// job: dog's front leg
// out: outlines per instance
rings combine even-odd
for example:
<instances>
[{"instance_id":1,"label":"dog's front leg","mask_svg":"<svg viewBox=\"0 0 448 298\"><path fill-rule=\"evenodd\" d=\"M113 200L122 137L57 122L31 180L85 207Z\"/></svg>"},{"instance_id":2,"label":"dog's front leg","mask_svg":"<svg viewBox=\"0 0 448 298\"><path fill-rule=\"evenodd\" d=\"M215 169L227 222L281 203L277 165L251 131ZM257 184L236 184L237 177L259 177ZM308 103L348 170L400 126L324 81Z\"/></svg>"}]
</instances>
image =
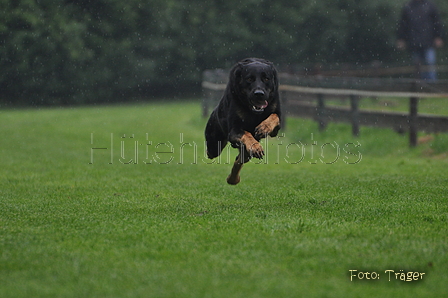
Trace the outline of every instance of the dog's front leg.
<instances>
[{"instance_id":1,"label":"dog's front leg","mask_svg":"<svg viewBox=\"0 0 448 298\"><path fill-rule=\"evenodd\" d=\"M243 149L245 149L247 154L249 158L253 157L261 159L264 155L264 151L260 144L254 137L250 132L244 131L242 135L236 137L230 138L232 143L233 148L234 147L239 148L243 147ZM241 153L241 148L240 151Z\"/></svg>"},{"instance_id":2,"label":"dog's front leg","mask_svg":"<svg viewBox=\"0 0 448 298\"><path fill-rule=\"evenodd\" d=\"M268 136L274 137L277 135L278 131L280 128L280 120L278 115L274 113L267 118L258 125L255 129L255 137L258 139L264 138Z\"/></svg>"}]
</instances>

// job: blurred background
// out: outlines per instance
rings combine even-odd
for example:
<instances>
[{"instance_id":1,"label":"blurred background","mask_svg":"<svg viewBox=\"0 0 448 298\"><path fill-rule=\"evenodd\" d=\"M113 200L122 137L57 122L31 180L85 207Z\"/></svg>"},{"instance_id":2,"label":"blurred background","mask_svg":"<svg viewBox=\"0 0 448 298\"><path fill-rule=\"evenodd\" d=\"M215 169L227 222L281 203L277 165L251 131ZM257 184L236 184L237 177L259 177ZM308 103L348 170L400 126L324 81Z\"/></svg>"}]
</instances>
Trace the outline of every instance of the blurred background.
<instances>
[{"instance_id":1,"label":"blurred background","mask_svg":"<svg viewBox=\"0 0 448 298\"><path fill-rule=\"evenodd\" d=\"M385 0L336 0L332 1L306 0L299 1L281 0L272 1L200 0L195 1L179 0L0 0L0 104L53 105L84 104L125 101L135 97L148 99L171 96L200 96L202 73L205 69L227 68L240 59L247 57L261 57L273 61L282 71L293 72L315 67L331 68L346 65L355 68L364 65L380 64L384 68L411 64L409 53L395 48L397 25L401 9L406 0L395 1ZM448 1L432 0L438 6L443 24L448 23ZM438 50L438 64L447 64L448 46Z\"/></svg>"}]
</instances>

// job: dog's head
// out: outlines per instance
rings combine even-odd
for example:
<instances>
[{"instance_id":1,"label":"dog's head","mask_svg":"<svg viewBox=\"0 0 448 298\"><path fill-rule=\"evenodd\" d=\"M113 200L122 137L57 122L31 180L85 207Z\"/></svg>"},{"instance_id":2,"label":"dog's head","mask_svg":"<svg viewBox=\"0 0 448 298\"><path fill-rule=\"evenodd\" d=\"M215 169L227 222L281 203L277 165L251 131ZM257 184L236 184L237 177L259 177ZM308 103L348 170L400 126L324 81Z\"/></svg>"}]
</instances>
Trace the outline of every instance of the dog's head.
<instances>
[{"instance_id":1,"label":"dog's head","mask_svg":"<svg viewBox=\"0 0 448 298\"><path fill-rule=\"evenodd\" d=\"M266 60L255 58L249 58L241 61L232 68L229 81L232 91L241 102L240 103L248 108L255 113L262 113L272 102L278 98L278 85L277 72L272 63Z\"/></svg>"}]
</instances>

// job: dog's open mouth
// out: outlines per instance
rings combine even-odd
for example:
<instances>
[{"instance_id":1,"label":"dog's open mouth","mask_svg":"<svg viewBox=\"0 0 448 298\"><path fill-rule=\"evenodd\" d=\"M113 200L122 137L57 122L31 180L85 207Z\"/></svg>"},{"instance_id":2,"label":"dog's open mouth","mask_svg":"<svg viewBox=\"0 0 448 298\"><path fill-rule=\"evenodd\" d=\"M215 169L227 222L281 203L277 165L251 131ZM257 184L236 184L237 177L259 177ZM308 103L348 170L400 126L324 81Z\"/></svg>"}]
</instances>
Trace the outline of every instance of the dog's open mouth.
<instances>
[{"instance_id":1,"label":"dog's open mouth","mask_svg":"<svg viewBox=\"0 0 448 298\"><path fill-rule=\"evenodd\" d=\"M268 102L266 101L265 100L264 104L258 105L253 105L252 108L253 111L258 113L263 112L266 107L268 106Z\"/></svg>"}]
</instances>

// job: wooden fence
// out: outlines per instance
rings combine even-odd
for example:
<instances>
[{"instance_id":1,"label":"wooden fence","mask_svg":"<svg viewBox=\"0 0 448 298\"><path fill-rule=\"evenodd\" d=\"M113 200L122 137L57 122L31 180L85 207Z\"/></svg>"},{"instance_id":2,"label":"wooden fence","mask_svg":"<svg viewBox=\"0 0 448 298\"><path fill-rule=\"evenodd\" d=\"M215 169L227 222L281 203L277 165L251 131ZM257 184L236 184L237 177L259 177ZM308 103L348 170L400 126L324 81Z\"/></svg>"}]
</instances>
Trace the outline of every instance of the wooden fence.
<instances>
[{"instance_id":1,"label":"wooden fence","mask_svg":"<svg viewBox=\"0 0 448 298\"><path fill-rule=\"evenodd\" d=\"M448 104L445 99L448 98L448 81L440 81L429 83L425 81L406 79L359 78L341 77L303 76L280 74L280 92L283 108L287 115L311 118L317 121L320 130L324 130L329 122L346 122L351 123L353 136L358 136L360 132L360 126L386 127L391 128L401 133L409 131L410 146L417 146L417 131L434 132L448 132L448 116L418 114L418 105L419 99L428 98L440 98L441 104ZM203 114L206 118L217 104L225 90L227 78L227 72L223 70L210 70L204 72L202 85L204 94L203 101ZM405 98L409 99L409 113L365 110L359 110L359 103L362 98L393 98L397 100ZM350 108L326 105L329 101L350 99Z\"/></svg>"}]
</instances>

